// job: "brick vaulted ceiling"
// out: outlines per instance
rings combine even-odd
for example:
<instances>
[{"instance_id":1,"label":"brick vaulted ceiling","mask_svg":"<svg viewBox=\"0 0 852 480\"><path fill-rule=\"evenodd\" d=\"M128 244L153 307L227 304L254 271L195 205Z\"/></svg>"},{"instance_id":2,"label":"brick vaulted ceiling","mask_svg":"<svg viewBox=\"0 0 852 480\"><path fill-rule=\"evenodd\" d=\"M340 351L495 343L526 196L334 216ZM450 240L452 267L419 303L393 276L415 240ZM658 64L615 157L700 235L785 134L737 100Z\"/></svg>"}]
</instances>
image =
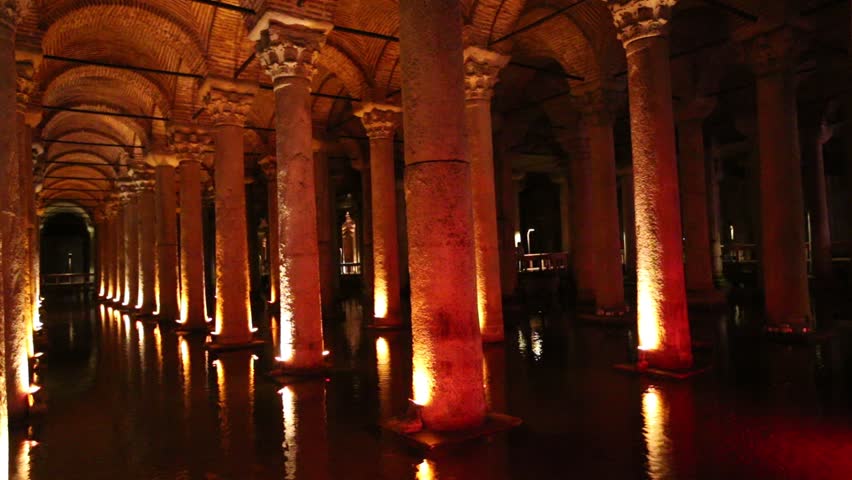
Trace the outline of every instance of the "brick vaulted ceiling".
<instances>
[{"instance_id":1,"label":"brick vaulted ceiling","mask_svg":"<svg viewBox=\"0 0 852 480\"><path fill-rule=\"evenodd\" d=\"M67 143L45 142L38 170L45 173L42 196L49 205L51 198L80 199L82 203L104 199L117 178L148 152L163 145L170 124L206 124L198 92L203 79L211 75L270 85L253 54L255 45L248 39L246 9L260 11L272 3L313 13L321 8L336 26L322 52L319 73L314 77L312 106L315 123L328 137L362 135L361 125L351 117L359 99L399 102L400 77L397 0L303 0L298 8L295 0L221 0L228 8L197 0L34 0L18 31L18 49L46 55L36 75L38 89L31 102L46 107L36 137ZM462 0L466 42L512 55L512 63L502 73L495 100L495 127L512 132L513 141L522 141L531 128L542 129L547 125L570 126L574 116L569 102L558 94L603 83L625 90L625 59L606 4L601 0ZM752 81L739 65L731 32L760 20L792 14L813 27L806 61L802 61L803 89L825 102L825 95L843 94L843 85L832 78L848 78L849 1L830 0L681 0L676 7L672 30L673 74L676 100L697 95L725 95ZM268 129L273 127L272 91L261 87L246 129L247 151L272 152ZM130 116L109 116L72 112L66 109L106 111ZM721 100L720 107L742 103ZM115 66L141 67L125 70Z\"/></svg>"}]
</instances>

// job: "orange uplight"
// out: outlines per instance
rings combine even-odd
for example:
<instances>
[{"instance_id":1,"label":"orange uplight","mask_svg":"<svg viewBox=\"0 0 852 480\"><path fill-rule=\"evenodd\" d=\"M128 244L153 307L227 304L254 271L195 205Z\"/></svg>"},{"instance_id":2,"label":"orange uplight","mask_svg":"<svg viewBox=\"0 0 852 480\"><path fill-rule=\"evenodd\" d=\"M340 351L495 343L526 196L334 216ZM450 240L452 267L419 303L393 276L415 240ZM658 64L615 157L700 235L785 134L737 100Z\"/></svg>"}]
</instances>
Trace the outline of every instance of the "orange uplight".
<instances>
[{"instance_id":1,"label":"orange uplight","mask_svg":"<svg viewBox=\"0 0 852 480\"><path fill-rule=\"evenodd\" d=\"M375 345L376 349L377 369L380 403L380 413L383 419L390 414L391 406L391 362L389 345L385 338L378 337Z\"/></svg>"},{"instance_id":2,"label":"orange uplight","mask_svg":"<svg viewBox=\"0 0 852 480\"><path fill-rule=\"evenodd\" d=\"M639 349L647 351L660 349L661 330L662 330L659 308L653 287L653 283L649 275L641 267L638 272L637 285L637 316L639 343Z\"/></svg>"},{"instance_id":3,"label":"orange uplight","mask_svg":"<svg viewBox=\"0 0 852 480\"><path fill-rule=\"evenodd\" d=\"M388 313L388 305L387 280L376 274L374 289L374 317L383 319L387 317Z\"/></svg>"},{"instance_id":4,"label":"orange uplight","mask_svg":"<svg viewBox=\"0 0 852 480\"><path fill-rule=\"evenodd\" d=\"M292 312L286 307L287 303L282 301L281 316L279 330L279 355L275 359L280 362L288 362L292 360L294 355L293 340L294 342L294 325Z\"/></svg>"},{"instance_id":5,"label":"orange uplight","mask_svg":"<svg viewBox=\"0 0 852 480\"><path fill-rule=\"evenodd\" d=\"M434 470L430 461L425 458L417 467L416 480L434 480L435 478Z\"/></svg>"},{"instance_id":6,"label":"orange uplight","mask_svg":"<svg viewBox=\"0 0 852 480\"><path fill-rule=\"evenodd\" d=\"M388 363L390 359L389 345L386 339L382 337L378 337L376 341L376 348L377 360L379 365L383 365Z\"/></svg>"},{"instance_id":7,"label":"orange uplight","mask_svg":"<svg viewBox=\"0 0 852 480\"><path fill-rule=\"evenodd\" d=\"M175 322L181 324L186 324L188 320L189 310L189 302L187 293L182 293L179 298L180 298L180 318Z\"/></svg>"},{"instance_id":8,"label":"orange uplight","mask_svg":"<svg viewBox=\"0 0 852 480\"><path fill-rule=\"evenodd\" d=\"M415 361L414 363L412 379L413 387L413 397L412 401L416 404L422 406L428 405L431 400L432 379L430 374L420 362Z\"/></svg>"}]
</instances>

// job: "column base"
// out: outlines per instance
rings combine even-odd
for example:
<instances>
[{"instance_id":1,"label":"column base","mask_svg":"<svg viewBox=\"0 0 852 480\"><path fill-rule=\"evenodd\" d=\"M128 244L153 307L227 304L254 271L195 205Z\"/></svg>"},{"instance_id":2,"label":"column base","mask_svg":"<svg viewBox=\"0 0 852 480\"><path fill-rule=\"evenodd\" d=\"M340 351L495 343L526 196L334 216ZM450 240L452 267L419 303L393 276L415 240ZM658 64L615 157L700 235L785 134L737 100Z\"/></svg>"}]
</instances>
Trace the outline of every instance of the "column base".
<instances>
[{"instance_id":1,"label":"column base","mask_svg":"<svg viewBox=\"0 0 852 480\"><path fill-rule=\"evenodd\" d=\"M728 292L724 290L710 289L706 289L704 290L687 290L687 303L689 306L710 307L720 306L727 304L727 296Z\"/></svg>"},{"instance_id":2,"label":"column base","mask_svg":"<svg viewBox=\"0 0 852 480\"><path fill-rule=\"evenodd\" d=\"M257 340L253 339L247 342L231 343L220 343L214 339L205 343L205 348L212 352L223 352L257 348L265 344L266 342L262 340Z\"/></svg>"},{"instance_id":3,"label":"column base","mask_svg":"<svg viewBox=\"0 0 852 480\"><path fill-rule=\"evenodd\" d=\"M371 322L365 326L366 329L371 330L401 330L409 327L398 317L392 317L390 316L385 318L373 317Z\"/></svg>"},{"instance_id":4,"label":"column base","mask_svg":"<svg viewBox=\"0 0 852 480\"><path fill-rule=\"evenodd\" d=\"M299 368L286 367L280 364L277 367L269 371L267 375L274 378L279 384L284 385L294 383L297 381L306 381L312 379L329 377L329 375L342 372L342 369L334 369L330 364L324 364L320 366Z\"/></svg>"},{"instance_id":5,"label":"column base","mask_svg":"<svg viewBox=\"0 0 852 480\"><path fill-rule=\"evenodd\" d=\"M499 344L505 342L505 336L504 332L496 333L487 333L483 332L481 335L482 343L485 344Z\"/></svg>"},{"instance_id":6,"label":"column base","mask_svg":"<svg viewBox=\"0 0 852 480\"><path fill-rule=\"evenodd\" d=\"M485 438L516 428L522 424L522 419L499 413L488 413L482 425L466 430L447 432L430 430L424 427L418 416L414 417L410 415L403 417L393 418L381 424L382 428L395 434L407 443L417 448L429 451L446 448Z\"/></svg>"},{"instance_id":7,"label":"column base","mask_svg":"<svg viewBox=\"0 0 852 480\"><path fill-rule=\"evenodd\" d=\"M612 367L617 370L633 374L657 378L677 380L685 380L695 376L709 371L712 366L694 367L688 369L678 370L673 370L649 367L646 362L641 362L633 363L617 364Z\"/></svg>"},{"instance_id":8,"label":"column base","mask_svg":"<svg viewBox=\"0 0 852 480\"><path fill-rule=\"evenodd\" d=\"M174 331L179 335L204 334L210 334L210 329L206 324L202 326L188 326L184 324L178 324Z\"/></svg>"},{"instance_id":9,"label":"column base","mask_svg":"<svg viewBox=\"0 0 852 480\"><path fill-rule=\"evenodd\" d=\"M577 318L592 323L620 325L627 325L635 322L635 314L627 305L616 307L589 307L578 310L576 314Z\"/></svg>"},{"instance_id":10,"label":"column base","mask_svg":"<svg viewBox=\"0 0 852 480\"><path fill-rule=\"evenodd\" d=\"M768 337L784 340L806 340L812 337L815 332L811 325L810 319L804 319L804 321L791 323L779 323L767 324L764 328L765 333Z\"/></svg>"}]
</instances>

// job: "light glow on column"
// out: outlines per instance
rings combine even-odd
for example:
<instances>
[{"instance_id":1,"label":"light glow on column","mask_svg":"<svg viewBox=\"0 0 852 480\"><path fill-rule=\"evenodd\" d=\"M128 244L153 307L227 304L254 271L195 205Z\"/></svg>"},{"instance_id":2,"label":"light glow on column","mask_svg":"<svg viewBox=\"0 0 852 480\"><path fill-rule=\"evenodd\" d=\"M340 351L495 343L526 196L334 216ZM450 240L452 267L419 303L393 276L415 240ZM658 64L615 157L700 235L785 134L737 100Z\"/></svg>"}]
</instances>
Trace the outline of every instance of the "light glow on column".
<instances>
[{"instance_id":1,"label":"light glow on column","mask_svg":"<svg viewBox=\"0 0 852 480\"><path fill-rule=\"evenodd\" d=\"M644 267L640 267L637 276L637 314L639 345L639 349L645 351L656 350L660 348L660 342L662 335L662 324L656 295L662 295L654 287L651 277L647 272Z\"/></svg>"},{"instance_id":2,"label":"light glow on column","mask_svg":"<svg viewBox=\"0 0 852 480\"><path fill-rule=\"evenodd\" d=\"M180 311L179 318L176 322L180 324L186 324L188 320L189 310L189 301L188 296L186 292L182 292L180 296L180 305L179 309Z\"/></svg>"},{"instance_id":3,"label":"light glow on column","mask_svg":"<svg viewBox=\"0 0 852 480\"><path fill-rule=\"evenodd\" d=\"M435 480L435 475L430 460L424 459L417 467L416 480Z\"/></svg>"},{"instance_id":4,"label":"light glow on column","mask_svg":"<svg viewBox=\"0 0 852 480\"><path fill-rule=\"evenodd\" d=\"M374 279L374 314L375 318L386 319L388 314L388 295L387 280L382 274L378 273L378 268ZM382 259L379 258L375 259L375 264L379 265Z\"/></svg>"},{"instance_id":5,"label":"light glow on column","mask_svg":"<svg viewBox=\"0 0 852 480\"><path fill-rule=\"evenodd\" d=\"M427 361L419 360L416 355L413 364L412 382L413 392L413 403L422 406L426 406L431 402L433 383L432 373L428 368Z\"/></svg>"}]
</instances>

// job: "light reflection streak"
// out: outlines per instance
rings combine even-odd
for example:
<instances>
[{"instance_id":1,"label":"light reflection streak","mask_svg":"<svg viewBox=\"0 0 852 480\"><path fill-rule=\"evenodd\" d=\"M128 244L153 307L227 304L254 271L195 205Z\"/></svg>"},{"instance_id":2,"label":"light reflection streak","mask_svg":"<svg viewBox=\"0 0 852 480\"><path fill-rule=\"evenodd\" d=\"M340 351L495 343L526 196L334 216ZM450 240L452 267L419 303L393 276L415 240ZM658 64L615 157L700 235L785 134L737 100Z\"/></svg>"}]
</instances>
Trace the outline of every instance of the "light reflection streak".
<instances>
[{"instance_id":1,"label":"light reflection streak","mask_svg":"<svg viewBox=\"0 0 852 480\"><path fill-rule=\"evenodd\" d=\"M433 465L431 461L425 458L417 467L416 480L435 480L435 477Z\"/></svg>"},{"instance_id":2,"label":"light reflection streak","mask_svg":"<svg viewBox=\"0 0 852 480\"><path fill-rule=\"evenodd\" d=\"M378 337L375 344L376 349L378 384L379 389L380 417L387 418L391 413L391 376L392 368L390 351L388 343L386 339L382 337Z\"/></svg>"},{"instance_id":3,"label":"light reflection streak","mask_svg":"<svg viewBox=\"0 0 852 480\"><path fill-rule=\"evenodd\" d=\"M642 395L642 411L644 422L643 433L647 448L648 473L652 480L657 480L670 477L669 465L669 457L671 453L671 443L666 433L666 429L669 412L668 406L661 392L650 385Z\"/></svg>"},{"instance_id":4,"label":"light reflection streak","mask_svg":"<svg viewBox=\"0 0 852 480\"><path fill-rule=\"evenodd\" d=\"M181 336L178 338L179 344L179 357L181 366L182 382L182 390L184 405L184 411L188 414L190 403L191 381L191 362L189 345L185 337Z\"/></svg>"},{"instance_id":5,"label":"light reflection streak","mask_svg":"<svg viewBox=\"0 0 852 480\"><path fill-rule=\"evenodd\" d=\"M282 411L284 434L284 441L282 446L286 460L285 463L285 480L292 480L296 479L296 464L298 456L298 444L296 440L298 425L298 421L295 414L296 408L294 394L289 386L285 386L279 392L282 398Z\"/></svg>"},{"instance_id":6,"label":"light reflection streak","mask_svg":"<svg viewBox=\"0 0 852 480\"><path fill-rule=\"evenodd\" d=\"M147 363L145 360L145 333L144 324L140 321L137 320L135 324L136 329L138 338L138 351L140 362L140 369L143 376L146 370Z\"/></svg>"}]
</instances>

